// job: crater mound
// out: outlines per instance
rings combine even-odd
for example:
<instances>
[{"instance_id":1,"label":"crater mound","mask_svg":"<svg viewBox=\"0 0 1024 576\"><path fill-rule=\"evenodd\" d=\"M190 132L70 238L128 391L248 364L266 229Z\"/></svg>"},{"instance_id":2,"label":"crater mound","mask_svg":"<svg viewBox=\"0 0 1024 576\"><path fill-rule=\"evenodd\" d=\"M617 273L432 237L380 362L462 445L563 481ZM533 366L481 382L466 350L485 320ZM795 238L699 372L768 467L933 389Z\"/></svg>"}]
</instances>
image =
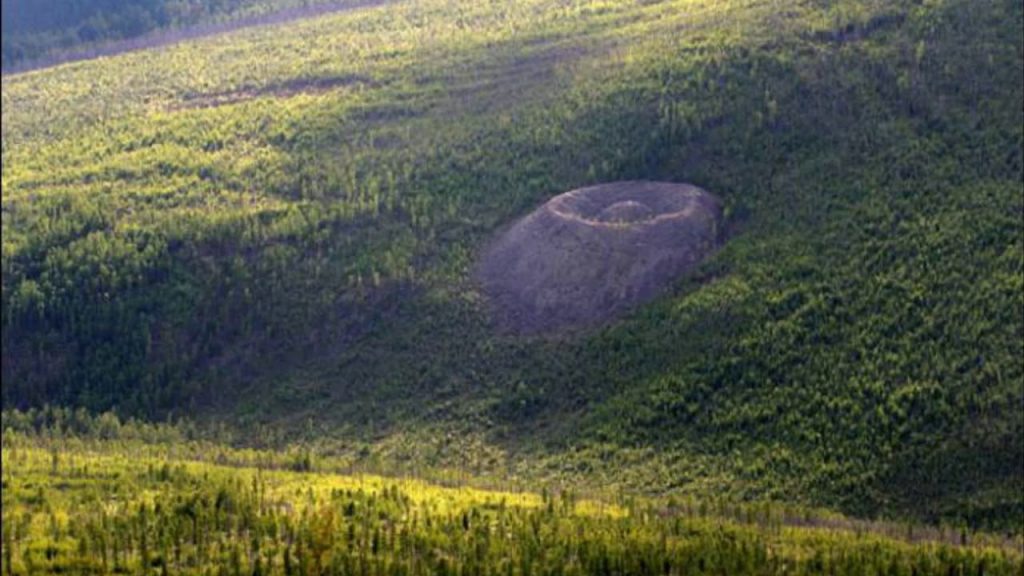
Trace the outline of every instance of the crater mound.
<instances>
[{"instance_id":1,"label":"crater mound","mask_svg":"<svg viewBox=\"0 0 1024 576\"><path fill-rule=\"evenodd\" d=\"M718 199L695 185L644 181L626 181L581 188L557 196L512 225L484 251L475 274L490 304L497 324L503 329L525 335L598 325L654 297L718 246L721 205Z\"/></svg>"}]
</instances>

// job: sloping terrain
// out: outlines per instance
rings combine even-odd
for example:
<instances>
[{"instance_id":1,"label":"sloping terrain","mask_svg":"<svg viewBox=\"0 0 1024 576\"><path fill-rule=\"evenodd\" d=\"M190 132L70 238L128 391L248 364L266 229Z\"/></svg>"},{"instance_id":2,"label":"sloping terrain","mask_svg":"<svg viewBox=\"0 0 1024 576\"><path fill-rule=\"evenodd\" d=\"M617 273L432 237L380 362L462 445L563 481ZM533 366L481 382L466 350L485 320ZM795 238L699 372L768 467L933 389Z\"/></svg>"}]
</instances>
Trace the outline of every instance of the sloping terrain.
<instances>
[{"instance_id":1,"label":"sloping terrain","mask_svg":"<svg viewBox=\"0 0 1024 576\"><path fill-rule=\"evenodd\" d=\"M865 516L897 516L1019 531L1024 510L1024 375L1019 356L1024 340L1022 141L1022 5L1016 0L717 2L698 0L479 3L422 0L221 35L3 78L2 400L5 409L55 404L157 419L189 417L212 429L226 422L239 443L273 446L295 441L397 470L456 468L480 475L684 494L807 502ZM659 298L604 328L551 342L495 333L472 275L474 263L497 232L563 191L619 180L690 182L719 196L731 241Z\"/></svg>"}]
</instances>

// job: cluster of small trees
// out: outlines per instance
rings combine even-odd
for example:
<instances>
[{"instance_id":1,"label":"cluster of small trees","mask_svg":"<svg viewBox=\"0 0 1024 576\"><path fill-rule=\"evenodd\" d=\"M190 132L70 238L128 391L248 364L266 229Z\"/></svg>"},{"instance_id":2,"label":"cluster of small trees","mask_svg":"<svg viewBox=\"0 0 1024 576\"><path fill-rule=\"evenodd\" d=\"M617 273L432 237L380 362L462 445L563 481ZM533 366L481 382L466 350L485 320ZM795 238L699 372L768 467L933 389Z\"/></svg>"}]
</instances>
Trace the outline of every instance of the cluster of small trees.
<instances>
[{"instance_id":1,"label":"cluster of small trees","mask_svg":"<svg viewBox=\"0 0 1024 576\"><path fill-rule=\"evenodd\" d=\"M101 574L156 572L170 574L492 574L496 575L571 574L911 574L926 575L967 574L1016 575L1022 559L1014 550L921 543L912 545L873 535L821 528L805 529L744 525L674 507L661 507L631 499L627 508L583 508L571 493L548 494L525 501L510 494L430 489L312 474L225 467L134 455L130 444L114 442L85 451L38 437L33 443L6 436L3 451L4 472L2 574L34 573L39 571Z\"/></svg>"},{"instance_id":2,"label":"cluster of small trees","mask_svg":"<svg viewBox=\"0 0 1024 576\"><path fill-rule=\"evenodd\" d=\"M3 575L52 571L107 574L128 572L262 574L725 574L1016 574L1022 564L1018 541L989 534L952 533L928 527L856 521L814 510L772 504L620 497L618 503L582 498L568 490L542 490L537 494L439 487L416 481L312 472L308 457L285 469L281 450L258 452L207 442L194 446L188 426L123 422L111 414L96 417L60 409L3 413L3 539L0 554Z\"/></svg>"}]
</instances>

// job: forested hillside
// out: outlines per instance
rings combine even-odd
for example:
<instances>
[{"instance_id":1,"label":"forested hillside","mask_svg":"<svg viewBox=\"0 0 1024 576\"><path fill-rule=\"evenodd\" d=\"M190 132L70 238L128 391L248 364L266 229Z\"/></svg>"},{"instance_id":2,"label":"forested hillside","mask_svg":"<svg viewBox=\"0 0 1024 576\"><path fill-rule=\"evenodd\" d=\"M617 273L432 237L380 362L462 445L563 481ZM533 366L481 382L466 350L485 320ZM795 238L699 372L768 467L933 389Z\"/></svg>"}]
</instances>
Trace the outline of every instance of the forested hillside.
<instances>
[{"instance_id":1,"label":"forested hillside","mask_svg":"<svg viewBox=\"0 0 1024 576\"><path fill-rule=\"evenodd\" d=\"M0 57L4 70L20 70L69 59L74 55L86 55L91 52L118 51L114 41L137 39L157 31L165 32L159 42L195 33L198 26L205 26L204 30L213 30L212 24L257 22L273 19L273 15L286 16L312 7L329 5L326 0L45 0L2 0L2 46ZM336 2L332 5L345 6L345 2ZM155 38L149 42L158 43Z\"/></svg>"},{"instance_id":2,"label":"forested hillside","mask_svg":"<svg viewBox=\"0 0 1024 576\"><path fill-rule=\"evenodd\" d=\"M563 1L475 2L424 0L372 7L3 77L2 402L6 410L58 405L156 420L188 418L201 428L223 426L234 444L271 448L297 444L397 471L456 468L475 475L700 497L796 502L852 513L1020 532L1024 526L1024 257L1023 7L1019 0ZM692 182L722 198L729 237L723 248L664 297L603 328L555 338L509 336L495 331L471 272L481 250L504 226L558 193L598 182L635 179Z\"/></svg>"}]
</instances>

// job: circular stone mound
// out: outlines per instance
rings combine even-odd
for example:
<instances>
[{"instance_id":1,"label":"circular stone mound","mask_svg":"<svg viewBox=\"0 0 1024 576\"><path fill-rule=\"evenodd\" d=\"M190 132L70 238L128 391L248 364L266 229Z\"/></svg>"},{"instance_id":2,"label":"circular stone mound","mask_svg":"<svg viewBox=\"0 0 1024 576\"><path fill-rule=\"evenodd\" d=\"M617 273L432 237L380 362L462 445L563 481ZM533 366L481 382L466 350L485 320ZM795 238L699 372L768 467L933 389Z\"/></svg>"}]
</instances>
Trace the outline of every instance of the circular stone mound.
<instances>
[{"instance_id":1,"label":"circular stone mound","mask_svg":"<svg viewBox=\"0 0 1024 576\"><path fill-rule=\"evenodd\" d=\"M721 205L717 198L692 185L660 182L629 181L604 184L575 190L557 196L510 227L486 249L475 272L501 328L520 333L531 334L597 325L658 294L717 247Z\"/></svg>"}]
</instances>

